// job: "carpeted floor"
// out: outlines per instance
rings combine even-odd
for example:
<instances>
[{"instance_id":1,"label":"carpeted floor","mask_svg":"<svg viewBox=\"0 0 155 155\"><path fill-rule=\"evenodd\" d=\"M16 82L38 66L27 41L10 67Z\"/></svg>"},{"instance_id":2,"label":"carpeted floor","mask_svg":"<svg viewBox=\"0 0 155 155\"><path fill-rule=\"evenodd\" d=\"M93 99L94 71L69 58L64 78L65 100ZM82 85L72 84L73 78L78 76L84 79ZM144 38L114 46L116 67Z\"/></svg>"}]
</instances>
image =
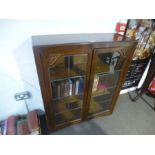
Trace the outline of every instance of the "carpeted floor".
<instances>
[{"instance_id":1,"label":"carpeted floor","mask_svg":"<svg viewBox=\"0 0 155 155\"><path fill-rule=\"evenodd\" d=\"M122 95L120 95L113 113L112 115L108 116L101 117L90 120L79 124L73 125L52 133L52 135L154 135L155 133L155 111L148 106L142 99L137 100L136 102L131 102L127 93ZM151 103L152 103L153 106L154 99L147 96L145 96L145 99Z\"/></svg>"}]
</instances>

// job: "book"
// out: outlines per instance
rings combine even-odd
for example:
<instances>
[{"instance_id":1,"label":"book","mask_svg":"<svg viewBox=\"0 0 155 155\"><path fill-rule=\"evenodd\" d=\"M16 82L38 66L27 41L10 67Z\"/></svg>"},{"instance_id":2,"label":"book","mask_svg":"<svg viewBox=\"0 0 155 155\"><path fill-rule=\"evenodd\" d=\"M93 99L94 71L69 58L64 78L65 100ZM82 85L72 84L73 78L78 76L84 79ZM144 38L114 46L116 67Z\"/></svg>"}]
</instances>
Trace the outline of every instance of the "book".
<instances>
[{"instance_id":1,"label":"book","mask_svg":"<svg viewBox=\"0 0 155 155\"><path fill-rule=\"evenodd\" d=\"M75 95L78 95L79 81L79 80L78 78L75 82Z\"/></svg>"},{"instance_id":2,"label":"book","mask_svg":"<svg viewBox=\"0 0 155 155\"><path fill-rule=\"evenodd\" d=\"M104 91L108 89L108 85L105 83L98 83L97 88L97 90L102 91L100 90Z\"/></svg>"},{"instance_id":3,"label":"book","mask_svg":"<svg viewBox=\"0 0 155 155\"><path fill-rule=\"evenodd\" d=\"M72 87L73 85L72 80L69 79L68 81L69 89L69 96L72 96Z\"/></svg>"},{"instance_id":4,"label":"book","mask_svg":"<svg viewBox=\"0 0 155 155\"><path fill-rule=\"evenodd\" d=\"M70 96L69 95L69 91L68 88L69 90L68 86L69 88L67 81L64 81L64 97Z\"/></svg>"},{"instance_id":5,"label":"book","mask_svg":"<svg viewBox=\"0 0 155 155\"><path fill-rule=\"evenodd\" d=\"M60 84L60 96L62 99L65 95L65 84L63 80Z\"/></svg>"},{"instance_id":6,"label":"book","mask_svg":"<svg viewBox=\"0 0 155 155\"><path fill-rule=\"evenodd\" d=\"M73 85L72 80L69 80L69 96L72 96L72 89Z\"/></svg>"},{"instance_id":7,"label":"book","mask_svg":"<svg viewBox=\"0 0 155 155\"><path fill-rule=\"evenodd\" d=\"M20 135L29 135L30 133L27 121L26 117L25 120L23 117L21 120L20 118L17 122L17 134Z\"/></svg>"},{"instance_id":8,"label":"book","mask_svg":"<svg viewBox=\"0 0 155 155\"><path fill-rule=\"evenodd\" d=\"M40 127L37 114L37 111L34 110L34 111L29 112L27 116L27 121L30 133L31 134L35 135L33 134L39 134L40 132Z\"/></svg>"},{"instance_id":9,"label":"book","mask_svg":"<svg viewBox=\"0 0 155 155\"><path fill-rule=\"evenodd\" d=\"M75 82L73 78L72 81L72 95L75 95Z\"/></svg>"},{"instance_id":10,"label":"book","mask_svg":"<svg viewBox=\"0 0 155 155\"><path fill-rule=\"evenodd\" d=\"M97 90L97 86L99 82L99 76L97 75L95 75L94 80L92 91L95 92Z\"/></svg>"},{"instance_id":11,"label":"book","mask_svg":"<svg viewBox=\"0 0 155 155\"><path fill-rule=\"evenodd\" d=\"M84 79L82 78L80 78L79 81L78 94L80 94L84 92Z\"/></svg>"},{"instance_id":12,"label":"book","mask_svg":"<svg viewBox=\"0 0 155 155\"><path fill-rule=\"evenodd\" d=\"M75 85L75 95L77 95L83 93L84 89L84 79L82 78L80 78L76 80Z\"/></svg>"},{"instance_id":13,"label":"book","mask_svg":"<svg viewBox=\"0 0 155 155\"><path fill-rule=\"evenodd\" d=\"M65 83L65 90L64 91L65 97L73 95L72 94L72 82L69 78L69 80L66 80Z\"/></svg>"},{"instance_id":14,"label":"book","mask_svg":"<svg viewBox=\"0 0 155 155\"><path fill-rule=\"evenodd\" d=\"M10 135L15 135L16 133L16 127L17 117L15 116L10 116L9 118L8 116L7 123L7 134Z\"/></svg>"}]
</instances>

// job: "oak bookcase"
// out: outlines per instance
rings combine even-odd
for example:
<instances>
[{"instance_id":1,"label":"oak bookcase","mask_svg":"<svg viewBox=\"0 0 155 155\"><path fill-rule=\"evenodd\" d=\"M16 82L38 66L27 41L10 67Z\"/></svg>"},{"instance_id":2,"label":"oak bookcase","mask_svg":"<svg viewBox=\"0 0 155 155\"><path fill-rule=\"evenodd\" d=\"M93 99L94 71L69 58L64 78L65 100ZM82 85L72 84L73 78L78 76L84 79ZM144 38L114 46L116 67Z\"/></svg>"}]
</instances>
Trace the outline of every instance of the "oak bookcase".
<instances>
[{"instance_id":1,"label":"oak bookcase","mask_svg":"<svg viewBox=\"0 0 155 155\"><path fill-rule=\"evenodd\" d=\"M128 71L128 67L131 61L133 53L137 43L136 41L125 38L118 34L66 34L62 35L35 36L33 38L33 48L37 69L41 89L45 110L48 129L51 132L72 124L87 120L95 117L112 114L114 108L127 72Z\"/></svg>"}]
</instances>

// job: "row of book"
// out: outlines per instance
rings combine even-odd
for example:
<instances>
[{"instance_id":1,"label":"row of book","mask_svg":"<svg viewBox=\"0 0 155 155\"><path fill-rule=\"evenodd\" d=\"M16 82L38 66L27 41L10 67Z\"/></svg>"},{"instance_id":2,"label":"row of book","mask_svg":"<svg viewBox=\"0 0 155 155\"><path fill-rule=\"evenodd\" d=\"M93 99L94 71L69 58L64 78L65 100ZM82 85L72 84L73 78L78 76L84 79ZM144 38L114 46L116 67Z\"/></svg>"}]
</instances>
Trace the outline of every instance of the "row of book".
<instances>
[{"instance_id":1,"label":"row of book","mask_svg":"<svg viewBox=\"0 0 155 155\"><path fill-rule=\"evenodd\" d=\"M53 99L68 97L69 96L82 94L84 90L84 78L80 77L81 78L72 78L65 80L52 82L52 93Z\"/></svg>"},{"instance_id":2,"label":"row of book","mask_svg":"<svg viewBox=\"0 0 155 155\"><path fill-rule=\"evenodd\" d=\"M34 135L40 134L40 127L38 118L37 114L37 110L36 112L35 110L30 112L25 116L13 116L7 117L9 118L5 120L0 122L0 134L3 135L27 135L32 134L32 135L36 134Z\"/></svg>"}]
</instances>

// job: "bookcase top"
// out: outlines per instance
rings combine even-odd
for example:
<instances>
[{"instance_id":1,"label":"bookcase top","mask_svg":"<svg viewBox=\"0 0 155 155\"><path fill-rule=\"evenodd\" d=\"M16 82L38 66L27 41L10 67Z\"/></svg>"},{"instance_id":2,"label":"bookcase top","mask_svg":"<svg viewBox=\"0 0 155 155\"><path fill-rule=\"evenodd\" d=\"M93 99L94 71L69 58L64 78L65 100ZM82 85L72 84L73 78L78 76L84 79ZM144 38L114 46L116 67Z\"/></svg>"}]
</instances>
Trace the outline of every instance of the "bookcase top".
<instances>
[{"instance_id":1,"label":"bookcase top","mask_svg":"<svg viewBox=\"0 0 155 155\"><path fill-rule=\"evenodd\" d=\"M81 44L97 42L113 42L118 41L116 42L125 41L131 41L132 39L127 38L123 39L123 36L119 34L113 33L83 33L79 34L62 34L50 35L46 35L32 36L32 40L33 46L39 46L52 45L74 43L81 43Z\"/></svg>"}]
</instances>

